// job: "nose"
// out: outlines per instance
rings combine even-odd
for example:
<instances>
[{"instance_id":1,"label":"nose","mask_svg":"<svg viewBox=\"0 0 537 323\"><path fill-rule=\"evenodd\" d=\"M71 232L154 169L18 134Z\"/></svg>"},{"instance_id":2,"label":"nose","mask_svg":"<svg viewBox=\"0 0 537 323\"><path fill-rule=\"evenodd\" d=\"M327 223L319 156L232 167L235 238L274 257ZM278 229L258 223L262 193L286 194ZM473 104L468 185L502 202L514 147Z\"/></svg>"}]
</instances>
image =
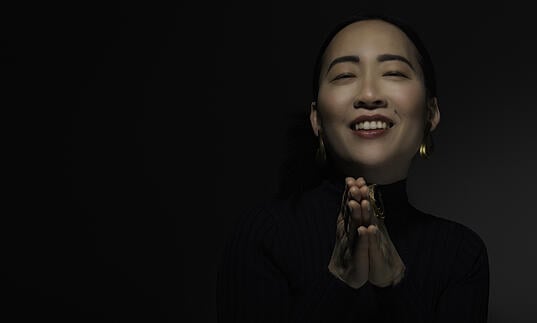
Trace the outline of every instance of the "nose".
<instances>
[{"instance_id":1,"label":"nose","mask_svg":"<svg viewBox=\"0 0 537 323\"><path fill-rule=\"evenodd\" d=\"M359 88L358 93L353 104L356 109L361 108L369 109L373 109L385 107L387 102L384 97L382 97L380 93L374 80L366 80L364 79Z\"/></svg>"}]
</instances>

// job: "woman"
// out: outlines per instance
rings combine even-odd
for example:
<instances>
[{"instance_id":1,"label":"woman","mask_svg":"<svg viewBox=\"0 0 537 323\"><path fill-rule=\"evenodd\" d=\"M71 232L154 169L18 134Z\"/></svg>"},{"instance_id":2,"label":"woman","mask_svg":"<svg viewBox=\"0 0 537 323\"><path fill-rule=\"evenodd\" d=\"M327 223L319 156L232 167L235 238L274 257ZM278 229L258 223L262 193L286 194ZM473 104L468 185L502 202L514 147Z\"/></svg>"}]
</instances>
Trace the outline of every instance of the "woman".
<instances>
[{"instance_id":1,"label":"woman","mask_svg":"<svg viewBox=\"0 0 537 323\"><path fill-rule=\"evenodd\" d=\"M317 171L301 176L295 172L300 169L311 170L301 160L282 183L282 196L268 201L241 218L223 254L218 277L218 322L487 322L489 275L487 248L478 234L462 224L422 212L408 202L405 183L414 156L428 157L432 149L431 132L438 126L440 118L433 66L426 50L416 33L396 19L379 15L363 15L352 17L338 25L321 46L314 75L314 99L309 110L309 122L317 141Z\"/></svg>"}]
</instances>

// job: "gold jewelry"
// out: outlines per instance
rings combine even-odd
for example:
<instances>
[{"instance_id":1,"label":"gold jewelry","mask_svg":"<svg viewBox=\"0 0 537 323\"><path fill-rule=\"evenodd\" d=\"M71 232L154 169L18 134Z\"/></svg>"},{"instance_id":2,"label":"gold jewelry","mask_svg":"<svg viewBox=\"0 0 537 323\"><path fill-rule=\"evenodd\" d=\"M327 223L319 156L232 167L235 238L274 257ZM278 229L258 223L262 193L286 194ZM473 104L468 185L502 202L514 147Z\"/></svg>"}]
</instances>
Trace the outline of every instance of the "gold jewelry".
<instances>
[{"instance_id":1,"label":"gold jewelry","mask_svg":"<svg viewBox=\"0 0 537 323\"><path fill-rule=\"evenodd\" d=\"M422 159L427 159L429 158L429 154L427 150L427 146L426 144L422 142L420 145L419 150L420 157L424 158Z\"/></svg>"},{"instance_id":2,"label":"gold jewelry","mask_svg":"<svg viewBox=\"0 0 537 323\"><path fill-rule=\"evenodd\" d=\"M322 138L321 130L320 129L318 133L319 143L317 149L315 158L316 160L319 165L324 165L324 164L326 161L326 152L324 142Z\"/></svg>"},{"instance_id":3,"label":"gold jewelry","mask_svg":"<svg viewBox=\"0 0 537 323\"><path fill-rule=\"evenodd\" d=\"M383 220L385 219L384 210L385 212L384 205L384 204L382 200L381 191L377 189L376 188L377 184L372 184L368 186L369 192L369 199L374 212L374 214L378 219ZM377 200L375 196L375 192L378 197L378 201ZM379 205L376 203L379 202Z\"/></svg>"},{"instance_id":4,"label":"gold jewelry","mask_svg":"<svg viewBox=\"0 0 537 323\"><path fill-rule=\"evenodd\" d=\"M428 123L425 130L424 138L419 148L419 154L421 158L425 159L429 159L433 151L434 146L432 136L430 130L431 125L432 124Z\"/></svg>"}]
</instances>

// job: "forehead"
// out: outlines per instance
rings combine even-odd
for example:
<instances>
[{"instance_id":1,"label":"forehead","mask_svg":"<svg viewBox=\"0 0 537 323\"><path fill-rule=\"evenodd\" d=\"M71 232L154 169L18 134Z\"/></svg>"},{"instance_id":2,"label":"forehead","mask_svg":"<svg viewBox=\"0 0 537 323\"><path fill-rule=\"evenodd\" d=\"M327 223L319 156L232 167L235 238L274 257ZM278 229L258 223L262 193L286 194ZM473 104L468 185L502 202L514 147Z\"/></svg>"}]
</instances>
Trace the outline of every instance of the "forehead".
<instances>
[{"instance_id":1,"label":"forehead","mask_svg":"<svg viewBox=\"0 0 537 323\"><path fill-rule=\"evenodd\" d=\"M331 41L325 52L324 61L329 61L338 56L351 55L356 55L366 59L368 55L375 56L382 54L396 54L404 56L413 62L417 62L418 52L411 40L396 26L381 20L366 20L353 23L340 30Z\"/></svg>"}]
</instances>

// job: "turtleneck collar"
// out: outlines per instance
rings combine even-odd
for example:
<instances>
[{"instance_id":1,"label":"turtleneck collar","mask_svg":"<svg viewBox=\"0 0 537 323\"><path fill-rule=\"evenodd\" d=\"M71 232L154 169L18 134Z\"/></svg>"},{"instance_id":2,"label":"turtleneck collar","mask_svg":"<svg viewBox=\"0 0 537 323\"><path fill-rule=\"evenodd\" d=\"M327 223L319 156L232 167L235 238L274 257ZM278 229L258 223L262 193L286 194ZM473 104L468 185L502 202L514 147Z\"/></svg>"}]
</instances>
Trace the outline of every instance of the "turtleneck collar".
<instances>
[{"instance_id":1,"label":"turtleneck collar","mask_svg":"<svg viewBox=\"0 0 537 323\"><path fill-rule=\"evenodd\" d=\"M376 184L376 196L379 196L382 200L385 211L385 218L384 222L388 226L399 224L407 220L407 216L411 213L412 207L409 202L407 192L407 179L405 178L389 184ZM325 182L338 197L340 202L345 188L345 176L330 176ZM374 183L366 183L370 185Z\"/></svg>"}]
</instances>

